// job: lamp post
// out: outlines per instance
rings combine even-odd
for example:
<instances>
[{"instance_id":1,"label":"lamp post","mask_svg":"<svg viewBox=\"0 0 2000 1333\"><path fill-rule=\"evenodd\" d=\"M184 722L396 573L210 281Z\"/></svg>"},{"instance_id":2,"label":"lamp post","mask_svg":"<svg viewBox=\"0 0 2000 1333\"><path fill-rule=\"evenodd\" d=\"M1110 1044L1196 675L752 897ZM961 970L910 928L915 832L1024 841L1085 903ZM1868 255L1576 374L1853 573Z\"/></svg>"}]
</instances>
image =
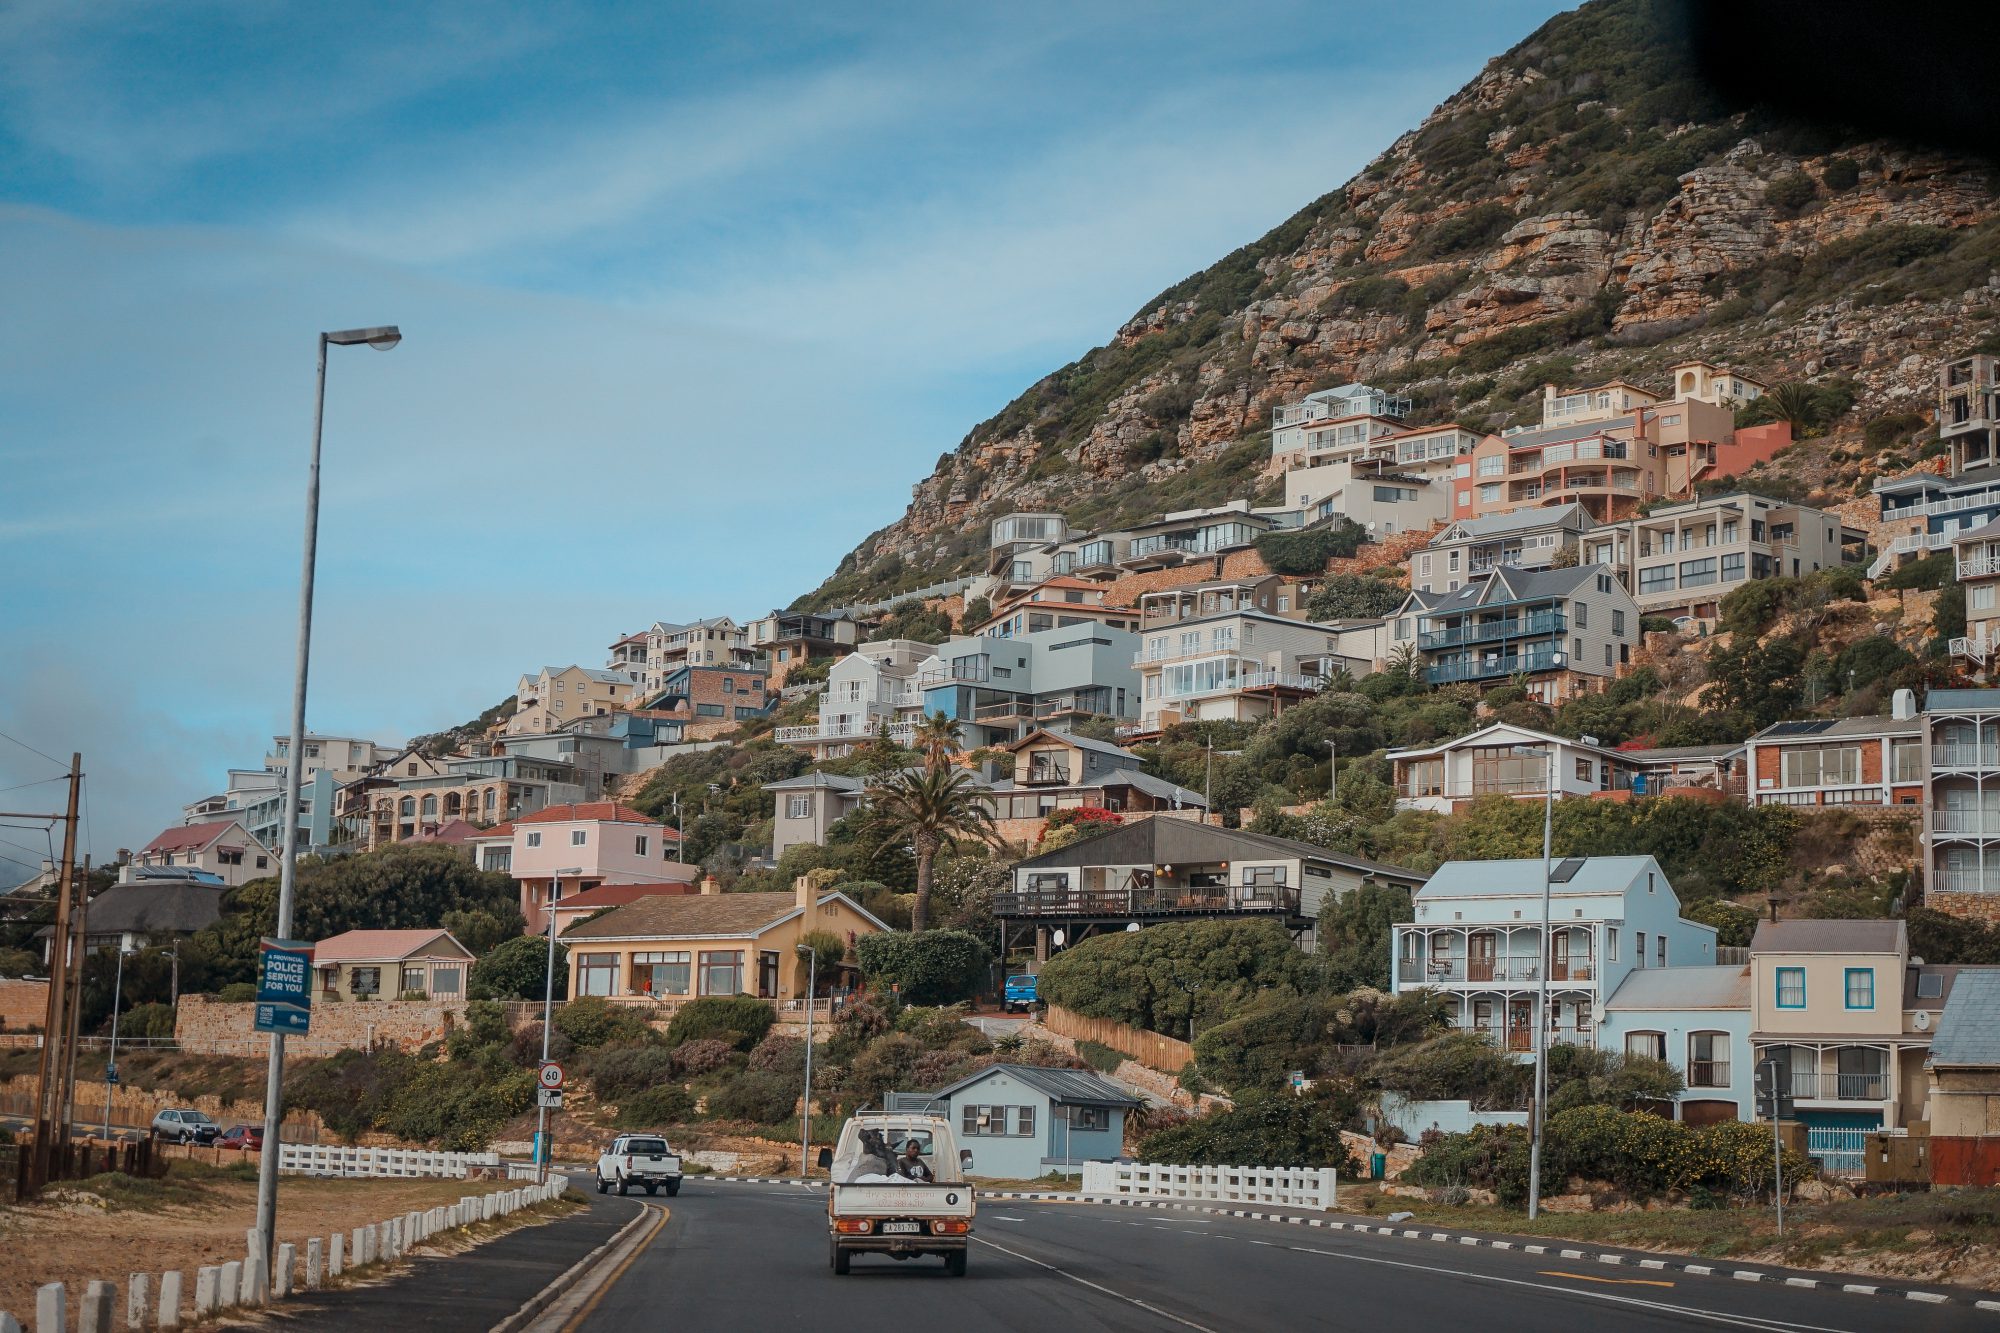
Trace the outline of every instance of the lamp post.
<instances>
[{"instance_id":1,"label":"lamp post","mask_svg":"<svg viewBox=\"0 0 2000 1333\"><path fill-rule=\"evenodd\" d=\"M796 951L805 956L809 965L809 977L806 995L806 1021L804 1091L801 1114L801 1180L807 1180L809 1172L810 1134L814 1007L816 995L816 949L801 944Z\"/></svg>"},{"instance_id":2,"label":"lamp post","mask_svg":"<svg viewBox=\"0 0 2000 1333\"><path fill-rule=\"evenodd\" d=\"M108 1142L111 1133L112 1103L117 1077L117 1050L119 1031L119 1016L122 993L122 972L123 960L129 951L122 936L117 951L111 1038L107 1069L104 1136Z\"/></svg>"},{"instance_id":3,"label":"lamp post","mask_svg":"<svg viewBox=\"0 0 2000 1333\"><path fill-rule=\"evenodd\" d=\"M552 1022L553 982L555 960L557 895L561 876L569 874L581 875L582 867L560 869L551 873L549 895L544 904L544 910L548 916L543 1030L540 1063L545 1066L549 1061ZM548 1108L538 1092L538 1109L535 1159L538 1166L538 1181L546 1181L549 1160L552 1155L547 1137Z\"/></svg>"},{"instance_id":4,"label":"lamp post","mask_svg":"<svg viewBox=\"0 0 2000 1333\"><path fill-rule=\"evenodd\" d=\"M1337 743L1330 739L1326 742L1329 753L1330 770L1329 779L1329 804L1337 803Z\"/></svg>"},{"instance_id":5,"label":"lamp post","mask_svg":"<svg viewBox=\"0 0 2000 1333\"><path fill-rule=\"evenodd\" d=\"M289 938L293 923L298 838L297 813L301 789L320 489L320 464L328 346L367 345L386 352L402 340L396 325L320 333L318 344L316 393L306 499L297 648L290 739L284 783L284 830L280 862L280 888L276 928L278 938ZM256 1226L257 1244L269 1262L275 1251L275 1215L282 1112L281 1101L285 1040L282 1033L270 1034L265 1100L264 1143L260 1167Z\"/></svg>"},{"instance_id":6,"label":"lamp post","mask_svg":"<svg viewBox=\"0 0 2000 1333\"><path fill-rule=\"evenodd\" d=\"M1543 865L1540 911L1540 957L1537 966L1537 1002L1534 1017L1534 1058L1535 1070L1534 1101L1531 1113L1530 1165L1528 1188L1528 1215L1531 1221L1539 1216L1540 1165L1547 1097L1547 1039L1550 1026L1548 977L1551 965L1552 832L1553 806L1559 778L1556 747L1552 745L1512 747L1515 754L1539 754L1544 760L1545 803ZM1597 738L1585 735L1578 738L1581 744L1596 746Z\"/></svg>"}]
</instances>

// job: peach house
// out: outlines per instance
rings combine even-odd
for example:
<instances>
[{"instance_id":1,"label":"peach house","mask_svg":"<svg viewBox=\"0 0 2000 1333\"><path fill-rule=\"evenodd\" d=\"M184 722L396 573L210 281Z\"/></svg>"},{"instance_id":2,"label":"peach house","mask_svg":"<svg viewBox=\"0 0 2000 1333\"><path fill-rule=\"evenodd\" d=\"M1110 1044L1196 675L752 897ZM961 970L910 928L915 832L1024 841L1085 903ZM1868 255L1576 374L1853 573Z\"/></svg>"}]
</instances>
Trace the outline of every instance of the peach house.
<instances>
[{"instance_id":1,"label":"peach house","mask_svg":"<svg viewBox=\"0 0 2000 1333\"><path fill-rule=\"evenodd\" d=\"M354 930L320 941L314 947L315 995L329 1001L392 1000L405 997L444 1000L463 1000L473 955L447 931L439 929Z\"/></svg>"},{"instance_id":2,"label":"peach house","mask_svg":"<svg viewBox=\"0 0 2000 1333\"><path fill-rule=\"evenodd\" d=\"M698 996L754 995L782 1008L801 1008L808 978L795 953L798 942L808 932L828 932L852 943L889 928L841 892L815 889L810 877L800 876L792 892L722 893L710 878L696 896L652 895L566 929L561 938L568 947L570 996L596 995L615 1000L670 1008ZM827 993L836 980L823 969L817 979L819 994Z\"/></svg>"},{"instance_id":3,"label":"peach house","mask_svg":"<svg viewBox=\"0 0 2000 1333\"><path fill-rule=\"evenodd\" d=\"M693 881L697 871L673 858L681 840L677 831L633 809L609 801L553 805L510 821L506 866L497 865L491 836L477 840L481 869L503 869L519 882L521 909L532 932L541 926L544 905L603 884Z\"/></svg>"}]
</instances>

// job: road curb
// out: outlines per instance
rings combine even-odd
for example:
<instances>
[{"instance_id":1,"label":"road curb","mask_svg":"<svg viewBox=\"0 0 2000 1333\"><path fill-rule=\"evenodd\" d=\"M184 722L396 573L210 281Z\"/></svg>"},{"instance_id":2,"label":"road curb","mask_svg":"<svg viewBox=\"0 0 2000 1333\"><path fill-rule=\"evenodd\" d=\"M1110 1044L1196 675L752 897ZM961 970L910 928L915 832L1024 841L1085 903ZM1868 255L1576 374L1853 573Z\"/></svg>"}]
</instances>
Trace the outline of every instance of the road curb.
<instances>
[{"instance_id":1,"label":"road curb","mask_svg":"<svg viewBox=\"0 0 2000 1333\"><path fill-rule=\"evenodd\" d=\"M513 1314L494 1327L491 1333L517 1333L527 1327L558 1299L572 1289L647 1219L653 1210L641 1205L638 1214L604 1242L559 1275Z\"/></svg>"}]
</instances>

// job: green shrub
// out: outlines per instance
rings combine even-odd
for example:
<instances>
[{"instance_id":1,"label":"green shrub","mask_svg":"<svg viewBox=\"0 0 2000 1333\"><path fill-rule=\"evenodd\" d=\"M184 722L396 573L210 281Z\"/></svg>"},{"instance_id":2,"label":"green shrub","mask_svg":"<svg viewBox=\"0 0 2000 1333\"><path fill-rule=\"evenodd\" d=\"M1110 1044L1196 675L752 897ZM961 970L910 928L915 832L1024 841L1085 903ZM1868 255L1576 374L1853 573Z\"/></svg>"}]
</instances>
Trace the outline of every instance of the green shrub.
<instances>
[{"instance_id":1,"label":"green shrub","mask_svg":"<svg viewBox=\"0 0 2000 1333\"><path fill-rule=\"evenodd\" d=\"M707 1110L710 1118L746 1121L760 1125L770 1125L792 1118L803 1090L800 1081L771 1073L746 1072L729 1081L720 1091L708 1099Z\"/></svg>"},{"instance_id":2,"label":"green shrub","mask_svg":"<svg viewBox=\"0 0 2000 1333\"><path fill-rule=\"evenodd\" d=\"M862 973L873 988L886 991L894 987L902 1002L921 1005L951 1004L972 998L986 981L992 954L983 940L965 931L943 929L916 935L900 932L879 933L863 937L857 943L856 954Z\"/></svg>"},{"instance_id":3,"label":"green shrub","mask_svg":"<svg viewBox=\"0 0 2000 1333\"><path fill-rule=\"evenodd\" d=\"M582 1060L578 1073L591 1083L596 1095L602 1100L620 1102L633 1095L672 1081L675 1073L673 1053L662 1045L601 1047L591 1052Z\"/></svg>"},{"instance_id":4,"label":"green shrub","mask_svg":"<svg viewBox=\"0 0 2000 1333\"><path fill-rule=\"evenodd\" d=\"M129 1039L160 1039L173 1037L176 1013L174 1006L161 1003L147 1003L133 1006L120 1017L119 1030L121 1037Z\"/></svg>"},{"instance_id":5,"label":"green shrub","mask_svg":"<svg viewBox=\"0 0 2000 1333\"><path fill-rule=\"evenodd\" d=\"M1860 181L1860 168L1853 160L1845 157L1835 157L1828 160L1822 172L1821 181L1829 191L1842 192L1853 188Z\"/></svg>"},{"instance_id":6,"label":"green shrub","mask_svg":"<svg viewBox=\"0 0 2000 1333\"><path fill-rule=\"evenodd\" d=\"M523 935L504 941L473 963L468 980L470 998L477 999L514 1000L542 1000L549 974L548 943L545 935ZM558 942L555 947L554 975L557 1000L566 995L568 946Z\"/></svg>"},{"instance_id":7,"label":"green shrub","mask_svg":"<svg viewBox=\"0 0 2000 1333\"><path fill-rule=\"evenodd\" d=\"M1748 947L1760 918L1754 909L1724 899L1716 898L1692 903L1683 907L1681 915L1686 919L1717 928L1717 944L1723 947Z\"/></svg>"},{"instance_id":8,"label":"green shrub","mask_svg":"<svg viewBox=\"0 0 2000 1333\"><path fill-rule=\"evenodd\" d=\"M1233 1107L1151 1133L1139 1143L1137 1154L1140 1161L1181 1165L1211 1165L1332 1167L1346 1175L1356 1169L1340 1133L1357 1108L1352 1093L1343 1088L1307 1096L1255 1093L1239 1098Z\"/></svg>"},{"instance_id":9,"label":"green shrub","mask_svg":"<svg viewBox=\"0 0 2000 1333\"><path fill-rule=\"evenodd\" d=\"M1307 603L1306 610L1309 619L1317 623L1345 619L1368 619L1386 616L1394 612L1406 598L1407 591L1391 581L1366 575L1334 574L1326 577L1315 590Z\"/></svg>"},{"instance_id":10,"label":"green shrub","mask_svg":"<svg viewBox=\"0 0 2000 1333\"><path fill-rule=\"evenodd\" d=\"M569 1040L575 1049L584 1050L615 1043L638 1043L652 1040L655 1036L641 1014L629 1008L615 1005L602 996L585 996L567 1002L557 1009L553 1021L554 1029Z\"/></svg>"},{"instance_id":11,"label":"green shrub","mask_svg":"<svg viewBox=\"0 0 2000 1333\"><path fill-rule=\"evenodd\" d=\"M1321 574L1332 559L1353 556L1367 540L1366 530L1345 515L1336 522L1298 531L1272 531L1261 534L1255 541L1255 549L1272 572L1296 577Z\"/></svg>"},{"instance_id":12,"label":"green shrub","mask_svg":"<svg viewBox=\"0 0 2000 1333\"><path fill-rule=\"evenodd\" d=\"M1902 411L1879 416L1869 421L1864 429L1864 439L1870 451L1877 452L1885 451L1910 434L1925 427L1928 423L1924 417L1914 412Z\"/></svg>"},{"instance_id":13,"label":"green shrub","mask_svg":"<svg viewBox=\"0 0 2000 1333\"><path fill-rule=\"evenodd\" d=\"M736 1051L729 1041L712 1038L698 1038L675 1046L671 1050L672 1066L677 1075L689 1078L695 1078L726 1068Z\"/></svg>"},{"instance_id":14,"label":"green shrub","mask_svg":"<svg viewBox=\"0 0 2000 1333\"><path fill-rule=\"evenodd\" d=\"M216 1000L226 1003L242 1003L254 1001L257 995L257 987L251 982L235 982L222 986L216 993Z\"/></svg>"},{"instance_id":15,"label":"green shrub","mask_svg":"<svg viewBox=\"0 0 2000 1333\"><path fill-rule=\"evenodd\" d=\"M1453 1032L1416 1044L1379 1063L1373 1074L1384 1090L1398 1092L1412 1100L1466 1099L1476 1110L1511 1109L1523 1102L1531 1069L1511 1059L1482 1034Z\"/></svg>"},{"instance_id":16,"label":"green shrub","mask_svg":"<svg viewBox=\"0 0 2000 1333\"><path fill-rule=\"evenodd\" d=\"M1874 581L1878 589L1906 589L1923 590L1942 589L1954 580L1954 557L1950 551L1941 551L1904 564Z\"/></svg>"},{"instance_id":17,"label":"green shrub","mask_svg":"<svg viewBox=\"0 0 2000 1333\"><path fill-rule=\"evenodd\" d=\"M667 1034L667 1044L677 1046L686 1042L703 1039L720 1040L739 1050L748 1050L761 1041L775 1023L776 1015L769 1002L750 996L710 996L693 1000L678 1009L671 1020Z\"/></svg>"},{"instance_id":18,"label":"green shrub","mask_svg":"<svg viewBox=\"0 0 2000 1333\"><path fill-rule=\"evenodd\" d=\"M1817 185L1810 176L1802 172L1796 172L1774 179L1767 186L1764 193L1764 201L1781 216L1794 216L1817 197Z\"/></svg>"},{"instance_id":19,"label":"green shrub","mask_svg":"<svg viewBox=\"0 0 2000 1333\"><path fill-rule=\"evenodd\" d=\"M1113 1074L1128 1058L1123 1053L1101 1043L1088 1040L1079 1040L1076 1044L1077 1055L1093 1069L1105 1074Z\"/></svg>"},{"instance_id":20,"label":"green shrub","mask_svg":"<svg viewBox=\"0 0 2000 1333\"><path fill-rule=\"evenodd\" d=\"M1096 936L1064 951L1044 965L1038 977L1038 993L1047 1001L1084 1015L1181 1036L1187 1033L1197 997L1206 1013L1227 1012L1253 995L1274 989L1295 993L1311 988L1312 963L1274 921L1202 921L1169 923L1142 931Z\"/></svg>"},{"instance_id":21,"label":"green shrub","mask_svg":"<svg viewBox=\"0 0 2000 1333\"><path fill-rule=\"evenodd\" d=\"M619 1103L616 1126L623 1129L644 1129L686 1123L695 1117L695 1100L687 1090L673 1085L664 1085L638 1092Z\"/></svg>"}]
</instances>

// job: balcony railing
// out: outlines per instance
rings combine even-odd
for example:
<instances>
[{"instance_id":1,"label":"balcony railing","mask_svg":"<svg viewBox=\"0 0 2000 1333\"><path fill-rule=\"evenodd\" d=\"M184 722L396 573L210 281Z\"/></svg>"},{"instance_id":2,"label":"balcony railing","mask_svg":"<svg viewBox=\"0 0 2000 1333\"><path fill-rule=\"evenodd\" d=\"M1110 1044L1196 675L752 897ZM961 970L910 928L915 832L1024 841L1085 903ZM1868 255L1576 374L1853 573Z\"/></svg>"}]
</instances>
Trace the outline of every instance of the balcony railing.
<instances>
[{"instance_id":1,"label":"balcony railing","mask_svg":"<svg viewBox=\"0 0 2000 1333\"><path fill-rule=\"evenodd\" d=\"M1826 1101L1884 1101L1888 1095L1887 1073L1859 1074L1820 1072L1794 1069L1791 1073L1792 1097L1799 1099Z\"/></svg>"},{"instance_id":2,"label":"balcony railing","mask_svg":"<svg viewBox=\"0 0 2000 1333\"><path fill-rule=\"evenodd\" d=\"M1993 656L1996 644L1984 637L1976 636L1954 636L1949 643L1948 648L1951 656L1968 658L1983 667L1989 658Z\"/></svg>"},{"instance_id":3,"label":"balcony railing","mask_svg":"<svg viewBox=\"0 0 2000 1333\"><path fill-rule=\"evenodd\" d=\"M2000 555L1988 555L1965 559L1959 559L1956 563L1956 576L1961 581L1972 578L2000 575Z\"/></svg>"},{"instance_id":4,"label":"balcony railing","mask_svg":"<svg viewBox=\"0 0 2000 1333\"><path fill-rule=\"evenodd\" d=\"M2000 894L2000 865L1991 870L1983 871L1976 869L1964 870L1947 868L1934 871L1932 889L1941 892L1983 894Z\"/></svg>"},{"instance_id":5,"label":"balcony railing","mask_svg":"<svg viewBox=\"0 0 2000 1333\"><path fill-rule=\"evenodd\" d=\"M814 724L777 728L773 738L780 742L811 742L855 739L860 740L873 739L881 732L880 726L863 723L846 723L827 725ZM915 734L915 723L892 723L886 728L890 739L901 744L911 744Z\"/></svg>"},{"instance_id":6,"label":"balcony railing","mask_svg":"<svg viewBox=\"0 0 2000 1333\"><path fill-rule=\"evenodd\" d=\"M1023 779L1024 785L1035 786L1053 786L1068 785L1070 781L1070 771L1067 765L1036 765L1030 767Z\"/></svg>"},{"instance_id":7,"label":"balcony railing","mask_svg":"<svg viewBox=\"0 0 2000 1333\"><path fill-rule=\"evenodd\" d=\"M1426 668L1426 679L1432 685L1454 682L1494 678L1561 668L1568 664L1568 654L1560 650L1546 649L1535 652L1486 657L1475 660L1442 663Z\"/></svg>"},{"instance_id":8,"label":"balcony railing","mask_svg":"<svg viewBox=\"0 0 2000 1333\"><path fill-rule=\"evenodd\" d=\"M992 911L998 917L1152 916L1251 913L1281 913L1295 916L1300 908L1300 890L1296 887L1239 885L1192 887L1173 886L1103 890L1065 889L1032 889L994 894Z\"/></svg>"},{"instance_id":9,"label":"balcony railing","mask_svg":"<svg viewBox=\"0 0 2000 1333\"><path fill-rule=\"evenodd\" d=\"M2000 766L2000 744L1958 743L1932 745L1932 761L1934 766L1944 768L1988 768Z\"/></svg>"},{"instance_id":10,"label":"balcony railing","mask_svg":"<svg viewBox=\"0 0 2000 1333\"><path fill-rule=\"evenodd\" d=\"M1715 1089L1728 1087L1730 1083L1730 1066L1728 1061L1703 1061L1695 1060L1688 1063L1686 1083L1689 1088Z\"/></svg>"},{"instance_id":11,"label":"balcony railing","mask_svg":"<svg viewBox=\"0 0 2000 1333\"><path fill-rule=\"evenodd\" d=\"M1485 1036L1502 1049L1519 1054L1534 1050L1534 1031L1532 1026L1509 1026L1504 1029L1496 1024L1466 1022L1451 1025L1455 1031ZM1549 1044L1594 1045L1593 1029L1560 1024L1549 1030Z\"/></svg>"},{"instance_id":12,"label":"balcony railing","mask_svg":"<svg viewBox=\"0 0 2000 1333\"><path fill-rule=\"evenodd\" d=\"M1469 959L1462 957L1453 957L1446 960L1432 960L1422 964L1422 980L1433 984L1482 983L1523 983L1539 981L1539 972L1534 958ZM1405 967L1412 966L1406 960Z\"/></svg>"},{"instance_id":13,"label":"balcony railing","mask_svg":"<svg viewBox=\"0 0 2000 1333\"><path fill-rule=\"evenodd\" d=\"M1568 633L1567 616L1559 612L1540 614L1459 626L1447 629L1420 633L1418 641L1421 649L1435 649L1521 637L1533 637Z\"/></svg>"},{"instance_id":14,"label":"balcony railing","mask_svg":"<svg viewBox=\"0 0 2000 1333\"><path fill-rule=\"evenodd\" d=\"M1232 681L1224 681L1214 685L1182 692L1170 691L1163 694L1164 700L1181 700L1235 694L1261 690L1294 690L1302 692L1316 692L1324 687L1325 677L1311 674L1270 671L1249 671L1241 674Z\"/></svg>"},{"instance_id":15,"label":"balcony railing","mask_svg":"<svg viewBox=\"0 0 2000 1333\"><path fill-rule=\"evenodd\" d=\"M1958 836L2000 838L2000 811L1942 809L1932 813L1932 832Z\"/></svg>"}]
</instances>

